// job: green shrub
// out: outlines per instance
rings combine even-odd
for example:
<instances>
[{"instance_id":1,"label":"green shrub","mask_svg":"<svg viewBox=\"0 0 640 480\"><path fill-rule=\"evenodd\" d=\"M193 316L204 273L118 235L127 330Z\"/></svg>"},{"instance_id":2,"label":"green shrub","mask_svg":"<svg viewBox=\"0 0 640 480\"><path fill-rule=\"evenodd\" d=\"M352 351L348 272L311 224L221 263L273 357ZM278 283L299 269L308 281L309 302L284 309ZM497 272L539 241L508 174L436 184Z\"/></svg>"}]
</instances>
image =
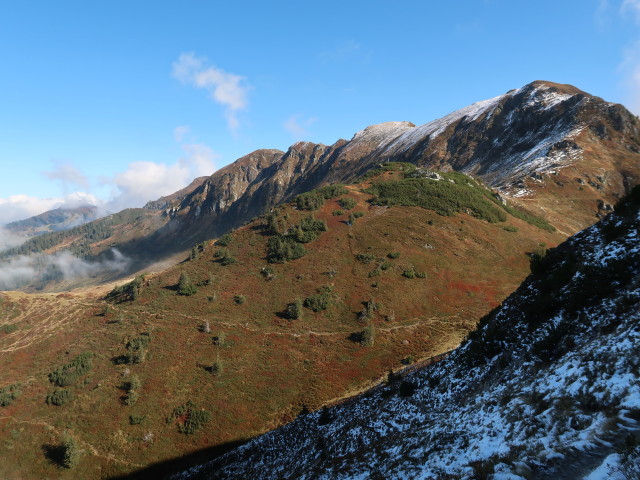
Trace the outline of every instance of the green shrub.
<instances>
[{"instance_id":1,"label":"green shrub","mask_svg":"<svg viewBox=\"0 0 640 480\"><path fill-rule=\"evenodd\" d=\"M369 271L368 277L370 278L375 277L380 275L380 269L377 268L370 272Z\"/></svg>"},{"instance_id":2,"label":"green shrub","mask_svg":"<svg viewBox=\"0 0 640 480\"><path fill-rule=\"evenodd\" d=\"M388 254L387 257L391 259L396 259L400 257L400 252L392 252Z\"/></svg>"},{"instance_id":3,"label":"green shrub","mask_svg":"<svg viewBox=\"0 0 640 480\"><path fill-rule=\"evenodd\" d=\"M301 300L297 300L287 305L286 314L287 318L292 320L296 320L301 318L303 313L303 304Z\"/></svg>"},{"instance_id":4,"label":"green shrub","mask_svg":"<svg viewBox=\"0 0 640 480\"><path fill-rule=\"evenodd\" d=\"M518 228L516 226L510 225L506 225L502 227L505 231L512 232L514 232L512 233L518 232Z\"/></svg>"},{"instance_id":5,"label":"green shrub","mask_svg":"<svg viewBox=\"0 0 640 480\"><path fill-rule=\"evenodd\" d=\"M181 433L188 434L194 434L207 423L211 420L211 416L210 412L199 408L190 401L176 408L168 419L169 423L179 419L178 429Z\"/></svg>"},{"instance_id":6,"label":"green shrub","mask_svg":"<svg viewBox=\"0 0 640 480\"><path fill-rule=\"evenodd\" d=\"M16 324L5 324L0 327L0 332L2 332L8 334L12 333L16 331L17 331L18 327Z\"/></svg>"},{"instance_id":7,"label":"green shrub","mask_svg":"<svg viewBox=\"0 0 640 480\"><path fill-rule=\"evenodd\" d=\"M267 260L271 263L283 263L290 260L294 260L302 257L306 254L306 250L303 245L299 243L293 238L281 235L270 237L267 246Z\"/></svg>"},{"instance_id":8,"label":"green shrub","mask_svg":"<svg viewBox=\"0 0 640 480\"><path fill-rule=\"evenodd\" d=\"M433 180L425 178L410 178L391 182L375 183L366 191L374 196L372 203L380 205L392 206L396 205L413 206L418 206L436 211L439 215L450 216L460 212L467 212L476 217L494 223L506 220L506 212L491 200L491 192L478 185L471 177L465 177L466 182L459 181L458 175L448 174L443 174L447 179L451 178L455 182Z\"/></svg>"},{"instance_id":9,"label":"green shrub","mask_svg":"<svg viewBox=\"0 0 640 480\"><path fill-rule=\"evenodd\" d=\"M365 212L361 211L355 211L357 212L353 212L353 215L355 219L360 218L364 216L365 216Z\"/></svg>"},{"instance_id":10,"label":"green shrub","mask_svg":"<svg viewBox=\"0 0 640 480\"><path fill-rule=\"evenodd\" d=\"M78 379L86 374L91 370L93 354L89 352L84 352L79 355L70 363L58 368L49 374L48 379L56 385L62 387L74 384Z\"/></svg>"},{"instance_id":11,"label":"green shrub","mask_svg":"<svg viewBox=\"0 0 640 480\"><path fill-rule=\"evenodd\" d=\"M126 346L127 352L125 356L126 363L133 364L139 364L143 362L146 358L149 344L151 339L148 334L142 334L141 336L135 337L127 342Z\"/></svg>"},{"instance_id":12,"label":"green shrub","mask_svg":"<svg viewBox=\"0 0 640 480\"><path fill-rule=\"evenodd\" d=\"M425 272L415 272L415 274L416 278L420 278L423 279L427 276Z\"/></svg>"},{"instance_id":13,"label":"green shrub","mask_svg":"<svg viewBox=\"0 0 640 480\"><path fill-rule=\"evenodd\" d=\"M272 280L275 276L275 272L273 268L269 266L265 267L262 267L260 272L263 277L267 280Z\"/></svg>"},{"instance_id":14,"label":"green shrub","mask_svg":"<svg viewBox=\"0 0 640 480\"><path fill-rule=\"evenodd\" d=\"M377 167L373 168L368 171L363 175L362 180L366 180L372 178L381 174L388 171L397 171L404 172L405 176L416 170L416 166L412 164L405 162L387 162L381 164Z\"/></svg>"},{"instance_id":15,"label":"green shrub","mask_svg":"<svg viewBox=\"0 0 640 480\"><path fill-rule=\"evenodd\" d=\"M47 395L46 399L46 403L50 405L61 406L69 402L73 397L73 393L69 390L58 389Z\"/></svg>"},{"instance_id":16,"label":"green shrub","mask_svg":"<svg viewBox=\"0 0 640 480\"><path fill-rule=\"evenodd\" d=\"M346 210L350 210L354 208L357 204L357 201L349 197L344 197L340 199L339 198L338 202L341 207Z\"/></svg>"},{"instance_id":17,"label":"green shrub","mask_svg":"<svg viewBox=\"0 0 640 480\"><path fill-rule=\"evenodd\" d=\"M346 213L342 210L334 210L332 213L333 216L341 216L345 214Z\"/></svg>"},{"instance_id":18,"label":"green shrub","mask_svg":"<svg viewBox=\"0 0 640 480\"><path fill-rule=\"evenodd\" d=\"M343 185L336 184L323 187L301 194L294 198L294 202L297 208L303 210L316 210L323 206L325 201L347 193L347 191Z\"/></svg>"},{"instance_id":19,"label":"green shrub","mask_svg":"<svg viewBox=\"0 0 640 480\"><path fill-rule=\"evenodd\" d=\"M400 274L404 277L407 278L412 279L416 277L416 273L413 267L409 267L409 268L402 270L404 271Z\"/></svg>"},{"instance_id":20,"label":"green shrub","mask_svg":"<svg viewBox=\"0 0 640 480\"><path fill-rule=\"evenodd\" d=\"M212 363L212 364L210 368L212 374L217 376L222 374L223 370L223 366L222 361L218 360L217 360Z\"/></svg>"},{"instance_id":21,"label":"green shrub","mask_svg":"<svg viewBox=\"0 0 640 480\"><path fill-rule=\"evenodd\" d=\"M359 261L367 264L371 263L375 260L375 256L371 254L356 254L355 258Z\"/></svg>"},{"instance_id":22,"label":"green shrub","mask_svg":"<svg viewBox=\"0 0 640 480\"><path fill-rule=\"evenodd\" d=\"M239 305L244 304L246 301L246 297L242 295L235 295L233 298L234 302Z\"/></svg>"},{"instance_id":23,"label":"green shrub","mask_svg":"<svg viewBox=\"0 0 640 480\"><path fill-rule=\"evenodd\" d=\"M138 391L136 390L130 390L127 394L124 399L124 404L128 406L135 404L138 400L140 396Z\"/></svg>"},{"instance_id":24,"label":"green shrub","mask_svg":"<svg viewBox=\"0 0 640 480\"><path fill-rule=\"evenodd\" d=\"M379 269L385 271L392 267L392 264L388 262L384 261L379 265Z\"/></svg>"},{"instance_id":25,"label":"green shrub","mask_svg":"<svg viewBox=\"0 0 640 480\"><path fill-rule=\"evenodd\" d=\"M192 295L197 293L197 287L193 284L192 284L190 279L186 273L182 272L179 279L177 290L179 295L188 296Z\"/></svg>"},{"instance_id":26,"label":"green shrub","mask_svg":"<svg viewBox=\"0 0 640 480\"><path fill-rule=\"evenodd\" d=\"M364 329L360 334L360 343L365 346L371 346L374 344L375 336L375 327L371 324L364 328Z\"/></svg>"},{"instance_id":27,"label":"green shrub","mask_svg":"<svg viewBox=\"0 0 640 480\"><path fill-rule=\"evenodd\" d=\"M325 310L331 305L333 298L332 290L331 287L326 286L319 289L316 294L312 295L304 300L304 306L310 309L315 312Z\"/></svg>"},{"instance_id":28,"label":"green shrub","mask_svg":"<svg viewBox=\"0 0 640 480\"><path fill-rule=\"evenodd\" d=\"M70 436L65 436L61 447L62 459L61 463L64 468L69 469L76 467L79 462L80 458L81 452L78 447L76 441Z\"/></svg>"},{"instance_id":29,"label":"green shrub","mask_svg":"<svg viewBox=\"0 0 640 480\"><path fill-rule=\"evenodd\" d=\"M115 303L121 303L127 301L132 301L137 299L144 280L144 274L135 277L132 281L121 286L114 287L106 297L106 301L112 301Z\"/></svg>"},{"instance_id":30,"label":"green shrub","mask_svg":"<svg viewBox=\"0 0 640 480\"><path fill-rule=\"evenodd\" d=\"M302 230L306 232L312 231L317 232L323 232L328 230L326 222L322 220L315 219L311 214L307 216L302 218L299 225Z\"/></svg>"},{"instance_id":31,"label":"green shrub","mask_svg":"<svg viewBox=\"0 0 640 480\"><path fill-rule=\"evenodd\" d=\"M130 425L138 425L142 423L146 418L146 415L141 415L131 414L129 417Z\"/></svg>"},{"instance_id":32,"label":"green shrub","mask_svg":"<svg viewBox=\"0 0 640 480\"><path fill-rule=\"evenodd\" d=\"M0 406L5 407L11 405L15 399L17 399L21 394L21 388L19 383L14 383L1 388L0 389Z\"/></svg>"},{"instance_id":33,"label":"green shrub","mask_svg":"<svg viewBox=\"0 0 640 480\"><path fill-rule=\"evenodd\" d=\"M222 235L217 241L216 239L215 245L222 246L226 247L230 245L233 239L233 236L229 233Z\"/></svg>"}]
</instances>

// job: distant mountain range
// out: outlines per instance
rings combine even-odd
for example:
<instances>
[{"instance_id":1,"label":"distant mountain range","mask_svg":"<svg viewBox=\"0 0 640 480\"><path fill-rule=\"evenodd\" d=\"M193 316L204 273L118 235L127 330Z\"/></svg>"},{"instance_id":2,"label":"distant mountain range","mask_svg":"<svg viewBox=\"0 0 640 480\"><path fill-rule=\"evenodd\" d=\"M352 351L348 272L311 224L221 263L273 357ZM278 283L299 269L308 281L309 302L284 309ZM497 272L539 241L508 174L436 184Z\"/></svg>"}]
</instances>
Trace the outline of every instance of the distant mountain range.
<instances>
[{"instance_id":1,"label":"distant mountain range","mask_svg":"<svg viewBox=\"0 0 640 480\"><path fill-rule=\"evenodd\" d=\"M3 228L16 234L27 237L42 235L47 233L65 230L87 223L98 218L98 208L92 205L87 205L75 208L59 208L47 211L41 214L23 220L15 221L5 225Z\"/></svg>"}]
</instances>

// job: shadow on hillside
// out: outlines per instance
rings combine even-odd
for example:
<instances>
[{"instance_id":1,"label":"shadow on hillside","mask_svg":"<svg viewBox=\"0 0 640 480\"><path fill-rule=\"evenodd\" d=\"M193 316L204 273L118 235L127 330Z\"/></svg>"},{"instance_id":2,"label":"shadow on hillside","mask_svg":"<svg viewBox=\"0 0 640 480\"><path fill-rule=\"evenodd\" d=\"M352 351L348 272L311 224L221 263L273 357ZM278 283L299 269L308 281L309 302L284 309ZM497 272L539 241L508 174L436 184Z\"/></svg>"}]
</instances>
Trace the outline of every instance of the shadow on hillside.
<instances>
[{"instance_id":1,"label":"shadow on hillside","mask_svg":"<svg viewBox=\"0 0 640 480\"><path fill-rule=\"evenodd\" d=\"M188 469L194 466L206 463L211 461L231 450L245 444L248 440L242 440L240 441L228 442L201 450L191 454L154 464L141 470L120 476L108 477L108 480L142 480L151 479L155 480L166 479L171 475Z\"/></svg>"}]
</instances>

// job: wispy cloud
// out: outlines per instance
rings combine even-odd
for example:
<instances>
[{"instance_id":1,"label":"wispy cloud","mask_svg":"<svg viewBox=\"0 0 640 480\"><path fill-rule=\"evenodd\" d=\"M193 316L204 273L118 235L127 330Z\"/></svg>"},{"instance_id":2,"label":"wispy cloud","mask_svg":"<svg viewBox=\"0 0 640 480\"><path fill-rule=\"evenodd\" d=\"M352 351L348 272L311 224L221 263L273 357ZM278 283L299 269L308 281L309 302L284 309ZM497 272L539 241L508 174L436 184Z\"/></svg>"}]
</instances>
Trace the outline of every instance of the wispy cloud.
<instances>
[{"instance_id":1,"label":"wispy cloud","mask_svg":"<svg viewBox=\"0 0 640 480\"><path fill-rule=\"evenodd\" d=\"M361 44L353 40L348 40L341 43L331 50L326 50L319 53L318 58L324 63L337 63L352 60L355 58L359 58L362 60L369 60L371 53L364 50Z\"/></svg>"},{"instance_id":2,"label":"wispy cloud","mask_svg":"<svg viewBox=\"0 0 640 480\"><path fill-rule=\"evenodd\" d=\"M72 280L77 278L90 277L109 271L123 271L130 263L130 259L126 257L116 249L112 249L109 258L94 262L89 262L74 256L67 250L50 255L40 254L16 257L1 264L0 273L0 290L9 290L18 288L28 283L32 284L54 279Z\"/></svg>"},{"instance_id":3,"label":"wispy cloud","mask_svg":"<svg viewBox=\"0 0 640 480\"><path fill-rule=\"evenodd\" d=\"M206 58L198 57L193 53L181 53L177 62L172 63L172 76L181 82L208 91L212 99L225 107L224 114L227 120L228 125L232 132L236 131L240 125L237 113L247 108L248 104L248 94L250 87L247 83L247 79L243 76L227 72L214 66L208 66Z\"/></svg>"},{"instance_id":4,"label":"wispy cloud","mask_svg":"<svg viewBox=\"0 0 640 480\"><path fill-rule=\"evenodd\" d=\"M299 114L293 114L285 121L284 125L284 129L288 132L297 140L303 139L309 135L308 128L316 122L318 118L314 117L305 118Z\"/></svg>"},{"instance_id":5,"label":"wispy cloud","mask_svg":"<svg viewBox=\"0 0 640 480\"><path fill-rule=\"evenodd\" d=\"M182 142L191 131L190 127L186 125L182 126L179 126L174 128L173 135L174 133L174 139L178 142Z\"/></svg>"},{"instance_id":6,"label":"wispy cloud","mask_svg":"<svg viewBox=\"0 0 640 480\"><path fill-rule=\"evenodd\" d=\"M201 143L182 144L184 154L176 163L170 164L143 161L130 163L126 170L104 181L104 183L112 185L113 189L113 198L107 204L108 211L117 211L131 206L140 207L147 202L172 193L186 186L197 176L210 175L216 170L214 161L218 156L210 147Z\"/></svg>"},{"instance_id":7,"label":"wispy cloud","mask_svg":"<svg viewBox=\"0 0 640 480\"><path fill-rule=\"evenodd\" d=\"M620 10L621 14L625 16L628 15L632 15L636 22L640 23L640 0L624 0L621 5Z\"/></svg>"},{"instance_id":8,"label":"wispy cloud","mask_svg":"<svg viewBox=\"0 0 640 480\"><path fill-rule=\"evenodd\" d=\"M74 192L61 197L43 198L25 195L15 195L5 198L0 198L0 225L28 218L56 208L74 208L86 205L99 205L100 201L93 195L83 192Z\"/></svg>"},{"instance_id":9,"label":"wispy cloud","mask_svg":"<svg viewBox=\"0 0 640 480\"><path fill-rule=\"evenodd\" d=\"M50 179L60 181L64 192L67 193L71 191L76 187L88 189L89 183L87 177L79 170L68 161L56 160L51 160L54 165L53 170L41 172L44 176Z\"/></svg>"},{"instance_id":10,"label":"wispy cloud","mask_svg":"<svg viewBox=\"0 0 640 480\"><path fill-rule=\"evenodd\" d=\"M17 246L23 243L28 239L22 236L17 235L12 232L0 227L0 252L9 248Z\"/></svg>"}]
</instances>

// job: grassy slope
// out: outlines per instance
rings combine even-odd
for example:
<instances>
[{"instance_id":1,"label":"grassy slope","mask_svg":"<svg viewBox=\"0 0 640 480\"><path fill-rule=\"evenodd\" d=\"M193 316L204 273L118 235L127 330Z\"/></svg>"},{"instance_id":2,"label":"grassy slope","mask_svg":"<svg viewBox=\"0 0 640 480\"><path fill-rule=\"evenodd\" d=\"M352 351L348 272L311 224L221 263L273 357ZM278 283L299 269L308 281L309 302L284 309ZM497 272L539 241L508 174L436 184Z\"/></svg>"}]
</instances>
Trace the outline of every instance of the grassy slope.
<instances>
[{"instance_id":1,"label":"grassy slope","mask_svg":"<svg viewBox=\"0 0 640 480\"><path fill-rule=\"evenodd\" d=\"M238 230L228 248L240 263L222 267L213 255L218 248L208 243L200 257L146 278L138 300L121 304L104 317L102 302L85 294L39 295L5 294L0 322L18 325L14 333L0 333L0 355L4 366L0 386L21 381L23 393L10 407L0 408L0 447L8 453L0 466L0 478L74 478L78 470L62 470L46 458L44 445L59 445L62 434L69 430L85 452L78 467L86 478L103 478L222 443L250 437L293 419L305 405L312 409L359 390L409 356L424 358L455 347L478 318L506 297L528 273L527 251L533 251L541 241L554 246L563 236L543 231L510 216L507 223L518 227L518 232L504 231L502 223L493 224L462 214L448 218L418 207L380 207L367 204L371 196L352 186L348 195L359 203L354 210L367 212L352 227L346 223L347 215L333 216L332 211L340 209L336 199L328 201L314 216L327 222L329 230L305 247L310 253L301 259L272 266L276 277L267 281L259 271L267 265L265 254L267 238L256 223ZM45 396L54 389L46 375L85 350L95 353L93 370L72 389L76 399L61 408L45 404ZM305 298L322 285L332 285L337 302L325 312L314 313L306 308L303 319L291 321L277 316L292 300ZM212 421L195 435L179 434L176 423L166 423L167 416L187 399L213 413ZM381 305L372 322L376 330L375 345L368 347L350 341L349 336L365 327L356 319L365 302L373 299ZM124 354L127 340L143 332L151 334L148 360L138 365L115 365L111 359ZM375 278L367 276L376 266L357 261L354 255L365 252L384 259L389 252L400 252L400 258L387 260L392 266ZM175 286L182 270L196 283L214 276L214 284L200 287L197 294L187 297L176 295ZM123 406L121 384L128 379L126 369L142 381L139 400L134 406ZM223 373L215 377L205 369L217 359L223 363ZM409 279L400 274L411 266L428 277ZM129 425L130 414L147 415L141 425ZM215 346L212 338L222 332L226 338L222 346ZM292 220L307 214L286 207ZM198 330L207 319L212 329L209 335ZM246 296L245 304L235 304L234 295ZM386 178L397 178L396 172L387 172ZM150 431L153 441L141 440Z\"/></svg>"}]
</instances>

